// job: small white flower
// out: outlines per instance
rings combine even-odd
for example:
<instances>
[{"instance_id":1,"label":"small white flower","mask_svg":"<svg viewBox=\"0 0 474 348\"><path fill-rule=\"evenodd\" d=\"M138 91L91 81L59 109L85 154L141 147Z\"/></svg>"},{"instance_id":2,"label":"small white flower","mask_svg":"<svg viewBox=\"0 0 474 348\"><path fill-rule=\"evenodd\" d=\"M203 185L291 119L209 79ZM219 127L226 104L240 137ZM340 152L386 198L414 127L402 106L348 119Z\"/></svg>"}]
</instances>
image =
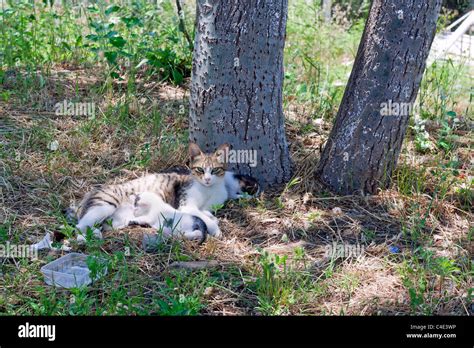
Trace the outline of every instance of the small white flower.
<instances>
[{"instance_id":1,"label":"small white flower","mask_svg":"<svg viewBox=\"0 0 474 348\"><path fill-rule=\"evenodd\" d=\"M58 150L59 146L59 142L56 140L53 141L48 144L48 149L52 151L54 151Z\"/></svg>"},{"instance_id":2,"label":"small white flower","mask_svg":"<svg viewBox=\"0 0 474 348\"><path fill-rule=\"evenodd\" d=\"M314 119L313 122L315 125L322 126L324 122L325 121L321 118L316 118L318 119Z\"/></svg>"},{"instance_id":3,"label":"small white flower","mask_svg":"<svg viewBox=\"0 0 474 348\"><path fill-rule=\"evenodd\" d=\"M130 160L131 154L127 149L125 149L123 150L125 161L129 162L128 161Z\"/></svg>"},{"instance_id":4,"label":"small white flower","mask_svg":"<svg viewBox=\"0 0 474 348\"><path fill-rule=\"evenodd\" d=\"M120 18L115 16L111 17L110 16L109 23L118 24L120 22Z\"/></svg>"}]
</instances>

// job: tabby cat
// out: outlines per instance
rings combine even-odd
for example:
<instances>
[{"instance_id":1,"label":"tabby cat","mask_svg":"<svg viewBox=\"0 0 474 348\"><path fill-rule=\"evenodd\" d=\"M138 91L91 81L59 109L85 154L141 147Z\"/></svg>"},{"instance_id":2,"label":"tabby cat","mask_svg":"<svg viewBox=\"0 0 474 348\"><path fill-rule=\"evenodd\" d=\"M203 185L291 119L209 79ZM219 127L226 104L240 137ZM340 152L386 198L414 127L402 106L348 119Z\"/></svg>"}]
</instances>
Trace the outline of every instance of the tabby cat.
<instances>
[{"instance_id":1,"label":"tabby cat","mask_svg":"<svg viewBox=\"0 0 474 348\"><path fill-rule=\"evenodd\" d=\"M229 150L229 145L225 144L220 146L214 153L207 154L202 152L197 144L191 143L189 147L189 169L177 168L160 173L147 175L122 184L112 185L106 185L87 194L81 202L77 213L78 221L76 226L81 233L77 240L85 239L82 235L87 229L110 218L115 229L135 224L146 225L162 229L165 234L172 234L177 230L187 239L202 238L207 233L214 236L219 237L221 233L217 220L210 211L213 206L223 204L226 200L258 194L259 186L256 180L249 176L236 174L226 170L226 163L221 160L223 152ZM94 230L94 234L101 236L100 230Z\"/></svg>"}]
</instances>

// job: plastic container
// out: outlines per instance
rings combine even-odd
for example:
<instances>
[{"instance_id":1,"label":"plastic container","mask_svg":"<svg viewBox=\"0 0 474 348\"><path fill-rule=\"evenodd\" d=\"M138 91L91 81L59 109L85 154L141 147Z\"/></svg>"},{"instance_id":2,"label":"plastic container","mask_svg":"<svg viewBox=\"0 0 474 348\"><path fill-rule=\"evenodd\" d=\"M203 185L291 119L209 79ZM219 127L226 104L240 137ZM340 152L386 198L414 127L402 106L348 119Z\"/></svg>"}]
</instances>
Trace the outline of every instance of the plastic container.
<instances>
[{"instance_id":1,"label":"plastic container","mask_svg":"<svg viewBox=\"0 0 474 348\"><path fill-rule=\"evenodd\" d=\"M90 276L90 271L87 264L88 255L77 253L70 253L42 267L40 271L44 274L44 279L47 284L62 288L69 288L85 286L107 273L107 268L104 266L93 280Z\"/></svg>"}]
</instances>

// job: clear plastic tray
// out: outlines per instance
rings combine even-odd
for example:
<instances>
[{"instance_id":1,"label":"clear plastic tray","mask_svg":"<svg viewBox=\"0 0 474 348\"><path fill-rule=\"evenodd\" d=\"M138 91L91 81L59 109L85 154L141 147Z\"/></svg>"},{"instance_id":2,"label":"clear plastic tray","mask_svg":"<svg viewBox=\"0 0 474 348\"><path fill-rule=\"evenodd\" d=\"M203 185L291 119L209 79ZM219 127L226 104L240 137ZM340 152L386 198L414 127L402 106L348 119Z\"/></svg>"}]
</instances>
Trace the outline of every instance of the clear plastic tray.
<instances>
[{"instance_id":1,"label":"clear plastic tray","mask_svg":"<svg viewBox=\"0 0 474 348\"><path fill-rule=\"evenodd\" d=\"M93 281L90 276L90 271L86 262L88 255L77 253L70 253L42 267L41 271L44 276L44 279L47 284L63 288L69 288L85 286L89 284ZM104 267L94 280L96 280L107 273L106 267Z\"/></svg>"}]
</instances>

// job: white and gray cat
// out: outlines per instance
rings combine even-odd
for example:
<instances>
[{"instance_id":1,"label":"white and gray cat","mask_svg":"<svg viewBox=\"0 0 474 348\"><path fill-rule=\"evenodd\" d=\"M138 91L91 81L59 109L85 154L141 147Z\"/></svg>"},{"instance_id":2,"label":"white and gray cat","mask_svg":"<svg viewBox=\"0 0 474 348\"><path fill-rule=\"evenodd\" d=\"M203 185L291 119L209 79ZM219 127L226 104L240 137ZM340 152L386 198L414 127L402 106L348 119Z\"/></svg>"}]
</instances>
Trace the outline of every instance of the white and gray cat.
<instances>
[{"instance_id":1,"label":"white and gray cat","mask_svg":"<svg viewBox=\"0 0 474 348\"><path fill-rule=\"evenodd\" d=\"M76 226L79 231L78 240L84 240L83 234L90 228L107 220L111 220L112 228L117 229L131 225L146 225L162 230L164 235L181 235L187 239L199 239L204 240L207 233L218 238L221 234L217 219L210 212L213 206L220 205L229 199L258 195L259 186L256 180L250 176L237 174L226 170L226 163L222 161L222 153L229 150L229 145L225 144L220 146L216 152L208 154L202 152L198 145L191 143L189 147L190 169L181 167L176 168L160 173L147 175L119 185L106 185L87 194L80 204L77 212L78 222ZM94 234L101 236L100 230L95 229Z\"/></svg>"}]
</instances>

